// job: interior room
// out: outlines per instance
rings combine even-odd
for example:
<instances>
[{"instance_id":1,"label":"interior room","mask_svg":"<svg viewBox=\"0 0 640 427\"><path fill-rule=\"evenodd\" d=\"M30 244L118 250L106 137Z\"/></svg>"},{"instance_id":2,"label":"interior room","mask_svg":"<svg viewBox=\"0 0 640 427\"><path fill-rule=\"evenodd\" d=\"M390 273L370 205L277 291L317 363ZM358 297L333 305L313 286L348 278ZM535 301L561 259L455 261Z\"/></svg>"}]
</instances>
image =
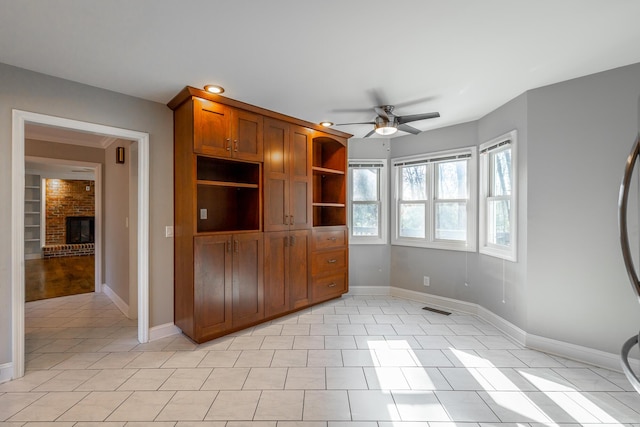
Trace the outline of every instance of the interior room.
<instances>
[{"instance_id":1,"label":"interior room","mask_svg":"<svg viewBox=\"0 0 640 427\"><path fill-rule=\"evenodd\" d=\"M0 301L0 423L13 426L160 423L167 425L363 427L462 425L640 425L640 287L635 270L640 261L640 189L634 168L640 131L639 3L630 0L513 2L508 0L436 2L432 0L295 2L141 1L135 3L0 1L0 195ZM79 191L95 195L94 213L78 213L76 246L88 245L82 230L94 229L94 287L79 294L29 301L26 264L52 247L42 235L42 195L47 161L75 174L89 173Z\"/></svg>"}]
</instances>

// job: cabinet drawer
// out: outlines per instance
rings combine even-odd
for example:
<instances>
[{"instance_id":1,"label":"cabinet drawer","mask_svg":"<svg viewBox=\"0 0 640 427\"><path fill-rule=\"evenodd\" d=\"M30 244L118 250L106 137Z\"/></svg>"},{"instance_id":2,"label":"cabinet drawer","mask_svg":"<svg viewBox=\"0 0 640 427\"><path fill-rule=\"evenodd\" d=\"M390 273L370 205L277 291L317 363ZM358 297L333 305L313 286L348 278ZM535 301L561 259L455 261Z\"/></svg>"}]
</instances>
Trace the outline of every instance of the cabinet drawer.
<instances>
[{"instance_id":1,"label":"cabinet drawer","mask_svg":"<svg viewBox=\"0 0 640 427\"><path fill-rule=\"evenodd\" d=\"M318 252L312 253L312 275L315 275L333 272L337 270L345 268L347 265L347 260L346 249L339 249L341 250L336 250L324 252Z\"/></svg>"},{"instance_id":2,"label":"cabinet drawer","mask_svg":"<svg viewBox=\"0 0 640 427\"><path fill-rule=\"evenodd\" d=\"M346 271L341 273L318 278L314 278L312 288L313 301L317 301L339 295L346 292L347 280Z\"/></svg>"},{"instance_id":3,"label":"cabinet drawer","mask_svg":"<svg viewBox=\"0 0 640 427\"><path fill-rule=\"evenodd\" d=\"M341 247L345 246L347 241L346 232L346 228L334 230L313 230L313 239L314 249L317 250L327 249L335 247Z\"/></svg>"}]
</instances>

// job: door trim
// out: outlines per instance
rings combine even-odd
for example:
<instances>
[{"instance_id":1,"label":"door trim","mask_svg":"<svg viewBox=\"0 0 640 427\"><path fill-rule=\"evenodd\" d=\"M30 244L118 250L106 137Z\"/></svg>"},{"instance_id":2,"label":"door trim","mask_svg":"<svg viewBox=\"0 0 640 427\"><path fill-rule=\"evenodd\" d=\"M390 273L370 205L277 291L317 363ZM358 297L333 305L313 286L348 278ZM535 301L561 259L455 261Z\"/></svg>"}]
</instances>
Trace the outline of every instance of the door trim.
<instances>
[{"instance_id":1,"label":"door trim","mask_svg":"<svg viewBox=\"0 0 640 427\"><path fill-rule=\"evenodd\" d=\"M59 127L131 140L138 146L138 198L137 234L138 300L138 341L144 343L149 341L149 133L142 132L24 111L13 109L12 114L12 136L11 233L11 245L12 249L11 262L12 304L12 339L13 379L23 377L25 367L25 332L24 247L24 220L25 124L30 123Z\"/></svg>"}]
</instances>

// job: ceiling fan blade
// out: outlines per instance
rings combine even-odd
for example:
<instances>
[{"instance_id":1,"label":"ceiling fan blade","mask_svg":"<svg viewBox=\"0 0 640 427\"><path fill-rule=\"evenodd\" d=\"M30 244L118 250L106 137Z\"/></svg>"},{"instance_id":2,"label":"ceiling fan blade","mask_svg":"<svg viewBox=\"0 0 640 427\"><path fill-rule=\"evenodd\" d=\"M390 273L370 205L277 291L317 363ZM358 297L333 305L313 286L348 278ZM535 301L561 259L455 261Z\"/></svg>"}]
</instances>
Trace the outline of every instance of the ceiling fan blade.
<instances>
[{"instance_id":1,"label":"ceiling fan blade","mask_svg":"<svg viewBox=\"0 0 640 427\"><path fill-rule=\"evenodd\" d=\"M374 109L377 115L387 120L391 120L391 118L384 109L378 106L377 105Z\"/></svg>"},{"instance_id":2,"label":"ceiling fan blade","mask_svg":"<svg viewBox=\"0 0 640 427\"><path fill-rule=\"evenodd\" d=\"M422 132L422 131L418 129L413 127L406 124L399 124L397 127L397 129L402 131L416 135Z\"/></svg>"},{"instance_id":3,"label":"ceiling fan blade","mask_svg":"<svg viewBox=\"0 0 640 427\"><path fill-rule=\"evenodd\" d=\"M330 112L337 113L368 113L372 112L370 107L368 108L344 108L334 109L330 110Z\"/></svg>"},{"instance_id":4,"label":"ceiling fan blade","mask_svg":"<svg viewBox=\"0 0 640 427\"><path fill-rule=\"evenodd\" d=\"M432 113L428 113L409 115L401 116L397 116L398 123L401 124L416 121L434 118L440 117L440 115L437 111Z\"/></svg>"},{"instance_id":5,"label":"ceiling fan blade","mask_svg":"<svg viewBox=\"0 0 640 427\"><path fill-rule=\"evenodd\" d=\"M377 106L387 105L386 98L383 93L381 89L378 89L374 88L367 91L369 95L373 101L373 104Z\"/></svg>"},{"instance_id":6,"label":"ceiling fan blade","mask_svg":"<svg viewBox=\"0 0 640 427\"><path fill-rule=\"evenodd\" d=\"M437 96L426 96L428 97L424 97L406 101L405 102L397 103L394 104L396 108L401 108L424 103L432 101L438 98Z\"/></svg>"},{"instance_id":7,"label":"ceiling fan blade","mask_svg":"<svg viewBox=\"0 0 640 427\"><path fill-rule=\"evenodd\" d=\"M372 130L363 137L363 138L367 138L371 136L371 135L375 133L375 129L373 130Z\"/></svg>"},{"instance_id":8,"label":"ceiling fan blade","mask_svg":"<svg viewBox=\"0 0 640 427\"><path fill-rule=\"evenodd\" d=\"M350 123L344 123L334 124L334 126L351 125L361 125L365 124L369 125L376 124L373 122L354 122Z\"/></svg>"}]
</instances>

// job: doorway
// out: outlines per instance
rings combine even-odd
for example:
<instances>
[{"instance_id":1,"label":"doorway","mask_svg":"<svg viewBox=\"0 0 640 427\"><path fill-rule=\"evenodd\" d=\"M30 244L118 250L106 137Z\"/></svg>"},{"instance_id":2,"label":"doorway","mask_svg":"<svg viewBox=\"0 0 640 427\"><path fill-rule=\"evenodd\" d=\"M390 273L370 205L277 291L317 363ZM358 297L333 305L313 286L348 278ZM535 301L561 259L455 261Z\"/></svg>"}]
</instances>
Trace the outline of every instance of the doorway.
<instances>
[{"instance_id":1,"label":"doorway","mask_svg":"<svg viewBox=\"0 0 640 427\"><path fill-rule=\"evenodd\" d=\"M35 156L25 156L25 290L26 302L81 293L101 291L103 258L101 249L103 220L102 215L102 163ZM89 218L89 244L70 246L65 244L79 240L69 235L69 222ZM57 156L64 156L55 135L49 141L41 131L47 128L28 125L27 138L36 138L55 148ZM79 243L82 243L85 235L81 234ZM73 137L85 134L70 133ZM81 218L81 214L91 216Z\"/></svg>"},{"instance_id":2,"label":"doorway","mask_svg":"<svg viewBox=\"0 0 640 427\"><path fill-rule=\"evenodd\" d=\"M11 268L12 294L12 379L24 376L25 360L25 326L24 263L24 219L25 155L25 125L34 124L111 137L125 139L133 141L131 148L135 153L136 165L135 178L137 192L135 225L136 233L130 238L130 249L135 253L137 290L138 342L143 343L149 341L149 278L148 263L149 241L148 221L149 217L149 137L147 133L18 110L13 110L12 119L12 188L11 203L12 209L11 232L12 251Z\"/></svg>"}]
</instances>

